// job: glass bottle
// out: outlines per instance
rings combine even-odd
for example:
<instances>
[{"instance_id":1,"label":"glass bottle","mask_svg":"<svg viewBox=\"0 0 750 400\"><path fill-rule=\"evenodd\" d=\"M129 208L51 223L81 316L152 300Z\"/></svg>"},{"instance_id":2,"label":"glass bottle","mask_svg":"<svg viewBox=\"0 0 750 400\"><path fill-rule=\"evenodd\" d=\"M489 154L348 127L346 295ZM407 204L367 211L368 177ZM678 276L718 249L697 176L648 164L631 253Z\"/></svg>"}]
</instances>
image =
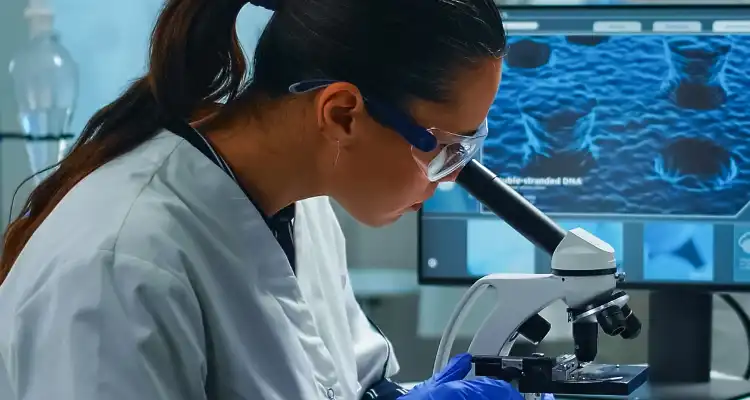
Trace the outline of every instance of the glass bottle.
<instances>
[{"instance_id":1,"label":"glass bottle","mask_svg":"<svg viewBox=\"0 0 750 400\"><path fill-rule=\"evenodd\" d=\"M9 68L14 84L14 90L18 108L20 123L24 133L30 137L26 142L26 147L33 174L37 173L61 160L66 153L69 140L38 140L42 138L56 137L70 133L70 126L78 94L78 67L68 52L62 45L58 35L52 28L52 17L51 13L30 16L32 31L31 40L12 60ZM35 176L38 184L48 173Z\"/></svg>"}]
</instances>

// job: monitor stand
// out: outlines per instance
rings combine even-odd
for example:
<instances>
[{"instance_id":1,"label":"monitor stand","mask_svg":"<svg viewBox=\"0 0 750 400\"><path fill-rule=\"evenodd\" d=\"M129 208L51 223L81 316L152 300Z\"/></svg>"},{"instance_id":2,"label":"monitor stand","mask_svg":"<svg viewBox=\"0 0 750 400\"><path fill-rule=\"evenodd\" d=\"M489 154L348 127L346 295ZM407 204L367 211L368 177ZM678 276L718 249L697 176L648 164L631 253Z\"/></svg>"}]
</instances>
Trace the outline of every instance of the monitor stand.
<instances>
[{"instance_id":1,"label":"monitor stand","mask_svg":"<svg viewBox=\"0 0 750 400\"><path fill-rule=\"evenodd\" d=\"M684 289L665 289L651 292L649 301L648 346L649 382L630 397L642 400L734 400L750 396L750 381L711 378L711 363L713 294Z\"/></svg>"}]
</instances>

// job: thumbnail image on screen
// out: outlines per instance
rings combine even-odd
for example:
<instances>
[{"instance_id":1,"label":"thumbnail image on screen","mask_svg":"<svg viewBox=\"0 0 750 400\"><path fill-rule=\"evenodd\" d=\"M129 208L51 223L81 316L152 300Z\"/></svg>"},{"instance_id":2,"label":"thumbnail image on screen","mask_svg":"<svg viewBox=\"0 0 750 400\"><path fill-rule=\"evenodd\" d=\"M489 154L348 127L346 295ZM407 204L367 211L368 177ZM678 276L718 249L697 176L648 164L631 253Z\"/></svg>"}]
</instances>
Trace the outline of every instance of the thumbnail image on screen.
<instances>
[{"instance_id":1,"label":"thumbnail image on screen","mask_svg":"<svg viewBox=\"0 0 750 400\"><path fill-rule=\"evenodd\" d=\"M547 261L537 272L537 259L538 255L534 245L502 220L494 218L469 218L466 222L466 266L467 272L470 276L479 277L494 273L523 273L548 272ZM612 246L615 252L615 261L618 269L622 270L624 253L623 248L623 223L618 221L566 220L555 221L564 229L569 230L580 228L584 229Z\"/></svg>"},{"instance_id":2,"label":"thumbnail image on screen","mask_svg":"<svg viewBox=\"0 0 750 400\"><path fill-rule=\"evenodd\" d=\"M733 278L735 282L739 282L750 283L750 224L739 224L734 227L733 243L734 241L733 258Z\"/></svg>"},{"instance_id":3,"label":"thumbnail image on screen","mask_svg":"<svg viewBox=\"0 0 750 400\"><path fill-rule=\"evenodd\" d=\"M714 279L714 245L713 224L705 223L675 222L651 222L645 224L643 229L644 245L643 275L646 280L669 281L710 281Z\"/></svg>"},{"instance_id":4,"label":"thumbnail image on screen","mask_svg":"<svg viewBox=\"0 0 750 400\"><path fill-rule=\"evenodd\" d=\"M434 195L424 203L423 209L427 212L436 213L477 213L481 211L479 203L465 191L460 188L455 182L441 182L438 186Z\"/></svg>"},{"instance_id":5,"label":"thumbnail image on screen","mask_svg":"<svg viewBox=\"0 0 750 400\"><path fill-rule=\"evenodd\" d=\"M624 254L624 240L623 223L618 221L586 221L564 220L555 220L564 230L571 230L577 228L581 228L592 234L612 246L615 253L615 262L618 269L622 271Z\"/></svg>"},{"instance_id":6,"label":"thumbnail image on screen","mask_svg":"<svg viewBox=\"0 0 750 400\"><path fill-rule=\"evenodd\" d=\"M675 216L729 217L737 215L750 199L750 78L746 63L750 56L750 36L672 36L651 34L619 36L512 36L504 63L503 81L489 115L490 134L483 150L482 162L543 211L556 214Z\"/></svg>"},{"instance_id":7,"label":"thumbnail image on screen","mask_svg":"<svg viewBox=\"0 0 750 400\"><path fill-rule=\"evenodd\" d=\"M467 271L469 275L479 277L493 273L535 273L535 246L503 221L494 219L477 219L467 221Z\"/></svg>"}]
</instances>

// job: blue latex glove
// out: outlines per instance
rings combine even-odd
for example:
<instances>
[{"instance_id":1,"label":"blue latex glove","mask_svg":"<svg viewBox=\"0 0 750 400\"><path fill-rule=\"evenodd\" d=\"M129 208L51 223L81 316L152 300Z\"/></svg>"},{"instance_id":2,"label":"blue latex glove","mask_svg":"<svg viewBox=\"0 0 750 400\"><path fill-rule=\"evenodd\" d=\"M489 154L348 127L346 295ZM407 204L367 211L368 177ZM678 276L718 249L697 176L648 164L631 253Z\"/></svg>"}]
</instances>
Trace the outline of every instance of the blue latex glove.
<instances>
[{"instance_id":1,"label":"blue latex glove","mask_svg":"<svg viewBox=\"0 0 750 400\"><path fill-rule=\"evenodd\" d=\"M400 397L399 400L523 400L522 396L508 382L482 377L472 380L463 380L471 370L471 354L462 354L452 358L448 364L443 370L426 381L418 385L405 395ZM545 395L543 400L554 400L553 395Z\"/></svg>"}]
</instances>

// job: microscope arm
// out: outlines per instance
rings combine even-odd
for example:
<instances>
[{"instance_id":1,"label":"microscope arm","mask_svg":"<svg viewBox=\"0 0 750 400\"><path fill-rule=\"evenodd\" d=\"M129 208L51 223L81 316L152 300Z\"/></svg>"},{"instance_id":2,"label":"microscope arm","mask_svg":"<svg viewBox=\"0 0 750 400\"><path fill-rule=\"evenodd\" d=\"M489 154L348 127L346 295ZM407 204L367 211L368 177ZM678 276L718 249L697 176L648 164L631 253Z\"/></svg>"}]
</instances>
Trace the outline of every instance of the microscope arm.
<instances>
[{"instance_id":1,"label":"microscope arm","mask_svg":"<svg viewBox=\"0 0 750 400\"><path fill-rule=\"evenodd\" d=\"M647 367L639 366L597 364L581 361L574 355L564 355L549 357L539 354L522 357L508 355L518 335L535 337L540 341L549 330L549 324L537 314L556 300L565 300L568 280L552 274L493 274L480 279L466 292L451 316L440 342L434 368L434 374L443 369L447 363L458 330L475 300L489 288L495 289L497 296L492 310L475 334L468 351L472 356L474 368L470 376L485 376L510 382L523 394L525 399L539 399L538 393L622 396L629 395L647 380ZM602 305L593 302L591 311L611 303L625 305L628 296L622 293L612 298L605 297L603 301L610 301ZM538 324L530 324L538 329L529 329L529 323L535 318L541 319L547 326L540 331Z\"/></svg>"},{"instance_id":2,"label":"microscope arm","mask_svg":"<svg viewBox=\"0 0 750 400\"><path fill-rule=\"evenodd\" d=\"M458 331L468 312L477 298L489 288L495 289L496 301L492 310L476 333L469 347L469 354L480 356L507 356L519 332L519 328L531 318L539 318L546 325L536 329L544 331L531 335L534 341L540 341L549 332L549 324L537 314L553 302L564 297L564 287L559 277L549 274L492 274L479 279L463 296L450 318L440 342L434 366L434 373L438 372L446 365Z\"/></svg>"}]
</instances>

